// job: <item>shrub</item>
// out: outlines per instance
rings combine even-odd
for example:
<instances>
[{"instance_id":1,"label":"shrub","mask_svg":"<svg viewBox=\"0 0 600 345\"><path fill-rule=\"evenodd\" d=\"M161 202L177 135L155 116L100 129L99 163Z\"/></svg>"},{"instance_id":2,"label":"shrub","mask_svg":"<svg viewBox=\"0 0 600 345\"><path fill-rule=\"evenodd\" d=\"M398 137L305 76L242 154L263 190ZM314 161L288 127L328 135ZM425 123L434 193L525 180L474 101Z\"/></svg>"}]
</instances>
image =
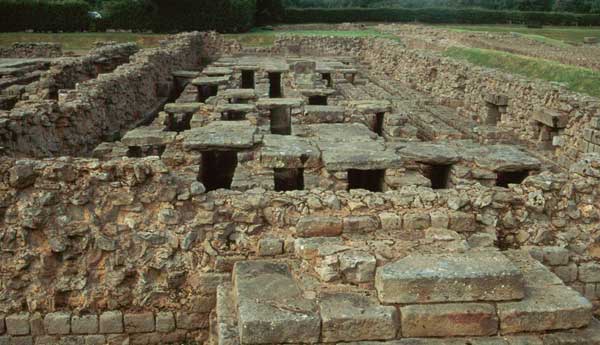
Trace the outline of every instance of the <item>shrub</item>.
<instances>
[{"instance_id":1,"label":"shrub","mask_svg":"<svg viewBox=\"0 0 600 345\"><path fill-rule=\"evenodd\" d=\"M88 14L90 7L86 1L76 0L0 0L0 31L22 31L26 30L47 31L83 31L88 30L90 23L90 18Z\"/></svg>"}]
</instances>

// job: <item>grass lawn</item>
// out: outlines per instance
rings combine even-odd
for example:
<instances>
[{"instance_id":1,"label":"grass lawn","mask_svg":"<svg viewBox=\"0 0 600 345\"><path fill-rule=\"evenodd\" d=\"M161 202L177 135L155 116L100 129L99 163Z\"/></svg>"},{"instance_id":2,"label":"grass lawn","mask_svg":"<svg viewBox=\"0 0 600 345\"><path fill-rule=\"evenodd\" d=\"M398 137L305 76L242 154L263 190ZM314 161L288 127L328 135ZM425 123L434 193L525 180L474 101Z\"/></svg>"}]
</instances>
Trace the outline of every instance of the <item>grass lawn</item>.
<instances>
[{"instance_id":1,"label":"grass lawn","mask_svg":"<svg viewBox=\"0 0 600 345\"><path fill-rule=\"evenodd\" d=\"M574 44L579 44L583 43L583 38L589 36L595 36L600 37L600 27L554 27L550 26L539 29L527 28L523 26L513 25L489 25L485 26L477 25L452 25L450 26L442 26L446 28L462 31L504 32L514 32L522 34L534 39L547 38L551 40L547 43L558 41Z\"/></svg>"},{"instance_id":2,"label":"grass lawn","mask_svg":"<svg viewBox=\"0 0 600 345\"><path fill-rule=\"evenodd\" d=\"M255 31L244 34L233 34L225 35L226 37L238 40L244 45L249 46L269 46L273 44L277 35L281 35L286 34L291 35L314 36L324 36L347 37L378 37L387 38L395 40L399 40L399 38L390 34L385 34L376 30L368 29L366 30L291 30Z\"/></svg>"},{"instance_id":3,"label":"grass lawn","mask_svg":"<svg viewBox=\"0 0 600 345\"><path fill-rule=\"evenodd\" d=\"M452 47L445 51L444 55L454 58L466 60L477 65L494 68L511 73L520 74L528 77L563 83L571 90L578 92L585 93L593 96L600 97L600 72L585 68L561 64L556 62L543 59L527 57L493 50L470 48Z\"/></svg>"},{"instance_id":4,"label":"grass lawn","mask_svg":"<svg viewBox=\"0 0 600 345\"><path fill-rule=\"evenodd\" d=\"M123 33L27 33L23 32L9 33L0 33L0 46L8 46L16 42L57 42L62 44L63 50L68 51L82 52L88 50L93 47L95 41L100 41L135 42L144 47L153 47L158 46L158 42L166 37L165 35L153 34Z\"/></svg>"}]
</instances>

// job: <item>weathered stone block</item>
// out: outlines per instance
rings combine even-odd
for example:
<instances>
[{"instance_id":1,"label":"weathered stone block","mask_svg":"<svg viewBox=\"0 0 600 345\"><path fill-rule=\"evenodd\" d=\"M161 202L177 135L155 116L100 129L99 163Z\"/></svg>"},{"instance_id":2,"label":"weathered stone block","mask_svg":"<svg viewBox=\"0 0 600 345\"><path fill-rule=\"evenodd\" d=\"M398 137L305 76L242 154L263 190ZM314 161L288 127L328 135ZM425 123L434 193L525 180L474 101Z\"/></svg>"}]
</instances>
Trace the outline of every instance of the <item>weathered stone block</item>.
<instances>
[{"instance_id":1,"label":"weathered stone block","mask_svg":"<svg viewBox=\"0 0 600 345\"><path fill-rule=\"evenodd\" d=\"M305 216L300 218L296 226L296 234L300 237L318 237L337 236L342 233L342 220L337 217L315 216Z\"/></svg>"},{"instance_id":2,"label":"weathered stone block","mask_svg":"<svg viewBox=\"0 0 600 345\"><path fill-rule=\"evenodd\" d=\"M85 345L105 345L106 343L106 337L103 335L88 335L84 337Z\"/></svg>"},{"instance_id":3,"label":"weathered stone block","mask_svg":"<svg viewBox=\"0 0 600 345\"><path fill-rule=\"evenodd\" d=\"M5 321L6 327L6 331L8 335L16 336L21 335L30 335L30 325L29 321L30 313L21 313L19 314L14 314L6 316Z\"/></svg>"},{"instance_id":4,"label":"weathered stone block","mask_svg":"<svg viewBox=\"0 0 600 345\"><path fill-rule=\"evenodd\" d=\"M10 338L10 345L33 345L34 343L33 337L31 336L14 336Z\"/></svg>"},{"instance_id":5,"label":"weathered stone block","mask_svg":"<svg viewBox=\"0 0 600 345\"><path fill-rule=\"evenodd\" d=\"M175 320L174 316L172 312L160 312L156 314L156 331L161 333L165 333L174 331L176 327L175 326Z\"/></svg>"},{"instance_id":6,"label":"weathered stone block","mask_svg":"<svg viewBox=\"0 0 600 345\"><path fill-rule=\"evenodd\" d=\"M77 334L94 334L98 332L98 316L94 314L88 315L82 315L78 316L74 315L71 319L71 329L72 333Z\"/></svg>"},{"instance_id":7,"label":"weathered stone block","mask_svg":"<svg viewBox=\"0 0 600 345\"><path fill-rule=\"evenodd\" d=\"M42 316L38 311L30 316L30 334L33 336L38 336L43 335L45 334L45 330Z\"/></svg>"},{"instance_id":8,"label":"weathered stone block","mask_svg":"<svg viewBox=\"0 0 600 345\"><path fill-rule=\"evenodd\" d=\"M107 345L124 345L129 344L129 340L130 338L128 334L108 334L110 335L106 335L106 341Z\"/></svg>"},{"instance_id":9,"label":"weathered stone block","mask_svg":"<svg viewBox=\"0 0 600 345\"><path fill-rule=\"evenodd\" d=\"M10 336L0 336L0 345L10 345Z\"/></svg>"},{"instance_id":10,"label":"weathered stone block","mask_svg":"<svg viewBox=\"0 0 600 345\"><path fill-rule=\"evenodd\" d=\"M272 256L279 255L283 253L283 242L281 239L273 238L265 238L258 241L258 255L263 256Z\"/></svg>"},{"instance_id":11,"label":"weathered stone block","mask_svg":"<svg viewBox=\"0 0 600 345\"><path fill-rule=\"evenodd\" d=\"M99 320L99 332L104 334L115 333L123 333L123 316L122 312L118 311L108 311L101 314Z\"/></svg>"},{"instance_id":12,"label":"weathered stone block","mask_svg":"<svg viewBox=\"0 0 600 345\"><path fill-rule=\"evenodd\" d=\"M554 246L549 247L543 247L543 254L544 262L549 265L554 266L563 265L567 265L569 262L569 253L568 249L560 247Z\"/></svg>"},{"instance_id":13,"label":"weathered stone block","mask_svg":"<svg viewBox=\"0 0 600 345\"><path fill-rule=\"evenodd\" d=\"M600 282L600 264L593 262L584 263L579 266L579 279L583 282Z\"/></svg>"},{"instance_id":14,"label":"weathered stone block","mask_svg":"<svg viewBox=\"0 0 600 345\"><path fill-rule=\"evenodd\" d=\"M344 252L339 255L339 259L340 269L345 281L352 283L362 283L374 281L376 265L376 258L367 252L354 250Z\"/></svg>"},{"instance_id":15,"label":"weathered stone block","mask_svg":"<svg viewBox=\"0 0 600 345\"><path fill-rule=\"evenodd\" d=\"M126 333L144 333L153 332L155 329L155 325L154 314L151 312L146 312L144 313L128 313L124 315L123 319Z\"/></svg>"},{"instance_id":16,"label":"weathered stone block","mask_svg":"<svg viewBox=\"0 0 600 345\"><path fill-rule=\"evenodd\" d=\"M447 254L421 255L415 254L381 267L377 270L375 282L380 301L384 303L400 303L404 304L421 303L471 301L495 301L521 299L524 295L523 274L503 254L493 251L485 251L462 254Z\"/></svg>"},{"instance_id":17,"label":"weathered stone block","mask_svg":"<svg viewBox=\"0 0 600 345\"><path fill-rule=\"evenodd\" d=\"M558 129L566 127L568 122L568 115L553 110L547 109L539 109L533 113L533 119L549 127Z\"/></svg>"},{"instance_id":18,"label":"weathered stone block","mask_svg":"<svg viewBox=\"0 0 600 345\"><path fill-rule=\"evenodd\" d=\"M44 318L44 324L47 334L54 335L64 335L69 334L71 329L70 326L71 314L66 312L56 312L47 314Z\"/></svg>"},{"instance_id":19,"label":"weathered stone block","mask_svg":"<svg viewBox=\"0 0 600 345\"><path fill-rule=\"evenodd\" d=\"M262 261L239 262L235 265L233 275L234 286L233 291L235 298L238 302L238 308L240 340L242 344L291 343L313 343L319 340L321 322L315 302L304 298L301 291L291 275L290 269L286 264ZM283 308L279 305L288 307Z\"/></svg>"},{"instance_id":20,"label":"weathered stone block","mask_svg":"<svg viewBox=\"0 0 600 345\"><path fill-rule=\"evenodd\" d=\"M6 330L5 323L5 316L0 314L0 335L4 334Z\"/></svg>"},{"instance_id":21,"label":"weathered stone block","mask_svg":"<svg viewBox=\"0 0 600 345\"><path fill-rule=\"evenodd\" d=\"M496 334L498 330L498 320L495 309L491 304L469 303L463 304L443 304L421 305L411 305L400 308L402 333L404 337L438 337L461 336L486 336Z\"/></svg>"},{"instance_id":22,"label":"weathered stone block","mask_svg":"<svg viewBox=\"0 0 600 345\"><path fill-rule=\"evenodd\" d=\"M323 295L320 300L320 307L322 320L322 342L333 342L356 341L369 340L380 340L395 339L398 329L398 321L396 308L391 306L380 306L376 299L353 293L337 293Z\"/></svg>"},{"instance_id":23,"label":"weathered stone block","mask_svg":"<svg viewBox=\"0 0 600 345\"><path fill-rule=\"evenodd\" d=\"M379 227L379 221L376 217L364 215L365 216L355 216L345 217L343 220L343 233L367 233L376 231Z\"/></svg>"},{"instance_id":24,"label":"weathered stone block","mask_svg":"<svg viewBox=\"0 0 600 345\"><path fill-rule=\"evenodd\" d=\"M178 329L194 330L199 329L204 329L208 327L208 315L203 313L178 312L176 314L176 324Z\"/></svg>"},{"instance_id":25,"label":"weathered stone block","mask_svg":"<svg viewBox=\"0 0 600 345\"><path fill-rule=\"evenodd\" d=\"M570 288L560 285L552 285L543 287L528 287L524 300L512 302L497 303L498 314L500 318L501 332L505 334L524 332L538 332L550 330L578 328L588 325L592 317L592 305L586 299Z\"/></svg>"},{"instance_id":26,"label":"weathered stone block","mask_svg":"<svg viewBox=\"0 0 600 345\"><path fill-rule=\"evenodd\" d=\"M427 228L431 226L431 219L429 213L425 212L409 212L404 215L403 220L403 227L408 230L422 230Z\"/></svg>"}]
</instances>

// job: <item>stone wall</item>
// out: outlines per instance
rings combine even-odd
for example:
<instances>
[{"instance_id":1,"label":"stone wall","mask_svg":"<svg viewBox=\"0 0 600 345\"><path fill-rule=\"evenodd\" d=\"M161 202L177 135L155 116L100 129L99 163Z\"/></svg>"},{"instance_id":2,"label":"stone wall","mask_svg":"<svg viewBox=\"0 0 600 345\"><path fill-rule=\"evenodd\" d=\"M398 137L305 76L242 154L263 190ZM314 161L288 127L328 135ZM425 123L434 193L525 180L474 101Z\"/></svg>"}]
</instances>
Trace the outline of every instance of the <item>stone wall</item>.
<instances>
[{"instance_id":1,"label":"stone wall","mask_svg":"<svg viewBox=\"0 0 600 345\"><path fill-rule=\"evenodd\" d=\"M360 57L362 63L369 65L371 72L384 74L407 85L416 90L427 93L440 103L456 108L458 114L468 120L482 124L485 119L489 99L501 97L506 100L506 106L497 127L511 131L517 139L521 140L535 148L542 150L549 156L557 158L560 163L566 166L576 160L584 153L589 151L581 133L587 128L592 118L600 113L600 99L569 91L564 86L539 80L532 80L491 69L476 66L465 62L443 57L435 53L407 48L401 43L386 39L339 38L331 37L320 38L295 36L281 36L272 49L274 53L355 56ZM551 141L553 146L548 150L543 126L533 116L539 110L553 112L566 119L566 128L558 129Z\"/></svg>"},{"instance_id":2,"label":"stone wall","mask_svg":"<svg viewBox=\"0 0 600 345\"><path fill-rule=\"evenodd\" d=\"M62 56L62 46L58 43L39 43L33 42L31 43L19 42L13 44L9 47L0 47L0 58L53 58Z\"/></svg>"},{"instance_id":3,"label":"stone wall","mask_svg":"<svg viewBox=\"0 0 600 345\"><path fill-rule=\"evenodd\" d=\"M76 89L65 92L58 101L51 100L22 102L9 112L0 113L0 144L8 155L36 157L68 155L84 155L92 150L100 142L117 138L126 130L153 113L171 94L174 88L172 71L199 66L203 37L215 38L215 34L188 33L175 36L168 40L159 48L145 49L130 57L130 63L121 65L111 73L101 74L96 78L77 84Z\"/></svg>"}]
</instances>

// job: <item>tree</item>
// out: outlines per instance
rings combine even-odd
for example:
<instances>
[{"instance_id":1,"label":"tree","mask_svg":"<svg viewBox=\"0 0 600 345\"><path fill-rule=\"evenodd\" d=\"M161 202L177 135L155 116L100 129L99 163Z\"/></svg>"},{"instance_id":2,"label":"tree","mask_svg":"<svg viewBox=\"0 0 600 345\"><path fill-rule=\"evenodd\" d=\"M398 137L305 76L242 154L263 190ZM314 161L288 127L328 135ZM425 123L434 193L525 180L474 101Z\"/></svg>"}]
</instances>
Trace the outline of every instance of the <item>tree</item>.
<instances>
[{"instance_id":1,"label":"tree","mask_svg":"<svg viewBox=\"0 0 600 345\"><path fill-rule=\"evenodd\" d=\"M256 21L257 25L262 25L274 23L280 21L283 17L284 12L284 8L282 0L257 0L256 7Z\"/></svg>"}]
</instances>

